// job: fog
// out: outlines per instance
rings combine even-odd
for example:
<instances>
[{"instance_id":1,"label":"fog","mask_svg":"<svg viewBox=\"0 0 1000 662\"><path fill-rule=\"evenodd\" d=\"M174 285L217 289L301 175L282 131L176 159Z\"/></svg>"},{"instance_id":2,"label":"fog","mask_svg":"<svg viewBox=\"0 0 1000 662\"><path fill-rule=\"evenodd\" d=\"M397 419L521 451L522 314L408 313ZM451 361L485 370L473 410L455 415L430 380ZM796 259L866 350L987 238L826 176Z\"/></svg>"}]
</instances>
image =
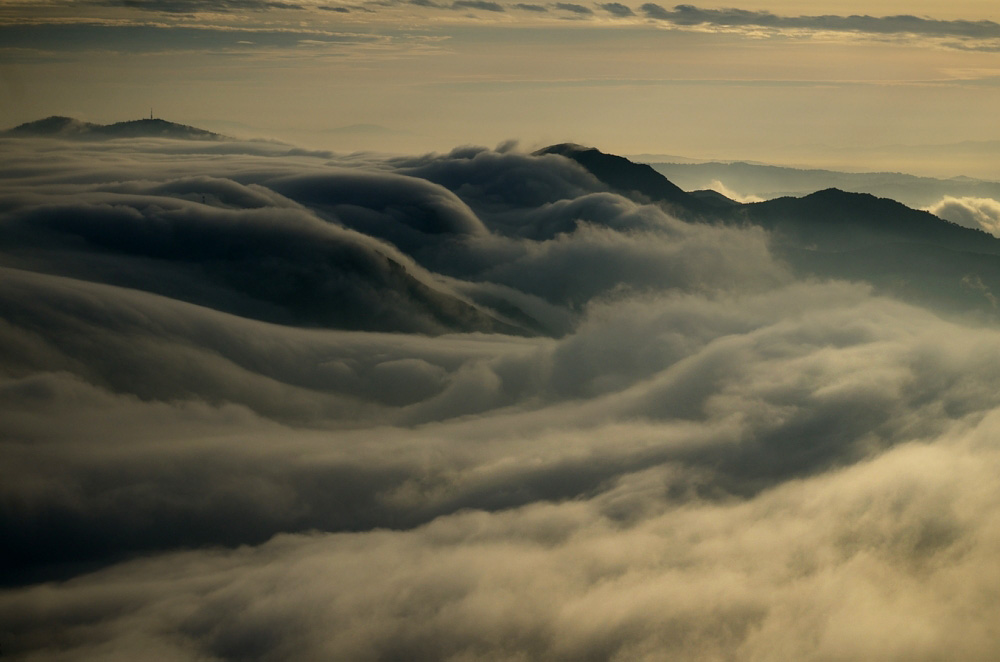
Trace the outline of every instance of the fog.
<instances>
[{"instance_id":1,"label":"fog","mask_svg":"<svg viewBox=\"0 0 1000 662\"><path fill-rule=\"evenodd\" d=\"M409 157L307 153L268 143L200 144L151 140L74 143L7 139L0 183L0 543L4 558L0 609L0 646L10 659L55 660L647 660L994 659L1000 642L993 621L1000 581L998 545L1000 334L995 327L882 296L868 283L803 277L772 254L769 234L756 227L680 221L663 208L618 196L573 161L557 155L534 156L510 144Z\"/></svg>"},{"instance_id":2,"label":"fog","mask_svg":"<svg viewBox=\"0 0 1000 662\"><path fill-rule=\"evenodd\" d=\"M983 230L995 236L1000 236L1000 202L991 198L959 197L945 196L937 203L928 208L929 211L953 223L967 227Z\"/></svg>"}]
</instances>

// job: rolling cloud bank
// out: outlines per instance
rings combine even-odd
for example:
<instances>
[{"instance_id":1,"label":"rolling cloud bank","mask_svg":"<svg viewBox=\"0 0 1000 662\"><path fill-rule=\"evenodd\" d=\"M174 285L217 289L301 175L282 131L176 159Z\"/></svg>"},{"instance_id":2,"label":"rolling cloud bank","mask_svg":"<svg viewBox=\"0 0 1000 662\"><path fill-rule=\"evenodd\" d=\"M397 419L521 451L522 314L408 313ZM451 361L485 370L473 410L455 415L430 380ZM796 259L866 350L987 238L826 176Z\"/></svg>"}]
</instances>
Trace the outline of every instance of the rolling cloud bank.
<instances>
[{"instance_id":1,"label":"rolling cloud bank","mask_svg":"<svg viewBox=\"0 0 1000 662\"><path fill-rule=\"evenodd\" d=\"M870 196L833 192L748 205L673 191L649 173L565 147L529 155L512 144L412 157L326 154L267 143L150 139L71 141L7 136L0 139L0 564L0 647L11 660L644 660L995 659L1000 642L993 615L1000 598L1000 407L1000 345L993 285L1000 282L1000 240ZM971 199L951 204L994 218L992 209Z\"/></svg>"}]
</instances>

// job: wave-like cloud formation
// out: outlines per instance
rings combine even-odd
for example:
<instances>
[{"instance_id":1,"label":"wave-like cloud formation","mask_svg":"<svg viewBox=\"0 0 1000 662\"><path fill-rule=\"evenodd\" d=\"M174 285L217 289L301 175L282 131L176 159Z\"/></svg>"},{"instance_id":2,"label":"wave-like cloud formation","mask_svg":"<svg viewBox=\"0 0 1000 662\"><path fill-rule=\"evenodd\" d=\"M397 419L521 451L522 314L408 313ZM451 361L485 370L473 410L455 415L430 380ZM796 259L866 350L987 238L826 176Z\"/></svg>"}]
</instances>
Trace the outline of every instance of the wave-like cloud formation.
<instances>
[{"instance_id":1,"label":"wave-like cloud formation","mask_svg":"<svg viewBox=\"0 0 1000 662\"><path fill-rule=\"evenodd\" d=\"M945 196L938 202L926 209L932 213L953 223L966 227L983 230L995 236L1000 237L1000 201L990 198L986 198Z\"/></svg>"},{"instance_id":2,"label":"wave-like cloud formation","mask_svg":"<svg viewBox=\"0 0 1000 662\"><path fill-rule=\"evenodd\" d=\"M184 145L159 141L69 145L8 140L0 190L0 537L4 557L0 613L4 653L16 659L538 659L991 659L1000 645L992 621L998 587L995 556L1000 465L996 444L1000 333L877 295L864 283L802 279L772 257L764 231L687 222L617 195L567 158L474 148L416 158L316 157L264 145Z\"/></svg>"}]
</instances>

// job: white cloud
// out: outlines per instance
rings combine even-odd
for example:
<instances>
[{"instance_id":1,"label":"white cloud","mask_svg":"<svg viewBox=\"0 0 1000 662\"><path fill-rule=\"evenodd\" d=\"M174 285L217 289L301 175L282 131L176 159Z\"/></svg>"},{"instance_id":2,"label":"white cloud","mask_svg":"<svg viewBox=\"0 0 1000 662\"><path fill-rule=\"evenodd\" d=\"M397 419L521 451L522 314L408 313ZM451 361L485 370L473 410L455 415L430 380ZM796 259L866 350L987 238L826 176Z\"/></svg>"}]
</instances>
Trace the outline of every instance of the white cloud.
<instances>
[{"instance_id":1,"label":"white cloud","mask_svg":"<svg viewBox=\"0 0 1000 662\"><path fill-rule=\"evenodd\" d=\"M604 659L991 659L999 644L994 626L1000 461L996 446L1000 337L991 326L971 325L875 294L866 284L801 280L771 257L764 231L680 222L657 208L617 197L564 158L475 149L411 159L291 154L273 145L184 146L150 142L12 149L0 190L0 533L8 560L0 604L4 653L40 659ZM327 250L333 240L395 264L428 287L517 322L518 314L557 327L552 334L460 333L437 317L436 335L401 331L383 317L365 331L298 323L270 314L302 289L293 278L303 270L339 284L354 253ZM338 301L318 294L307 306L336 306ZM263 301L261 280L284 294ZM240 255L244 268L236 276L225 270ZM425 314L393 305L406 318Z\"/></svg>"},{"instance_id":2,"label":"white cloud","mask_svg":"<svg viewBox=\"0 0 1000 662\"><path fill-rule=\"evenodd\" d=\"M742 203L762 202L765 198L752 194L741 194L729 188L718 179L715 179L710 183L709 188L723 195L732 200Z\"/></svg>"},{"instance_id":3,"label":"white cloud","mask_svg":"<svg viewBox=\"0 0 1000 662\"><path fill-rule=\"evenodd\" d=\"M985 231L1000 238L1000 202L990 198L960 197L946 196L926 210L944 219L956 224Z\"/></svg>"}]
</instances>

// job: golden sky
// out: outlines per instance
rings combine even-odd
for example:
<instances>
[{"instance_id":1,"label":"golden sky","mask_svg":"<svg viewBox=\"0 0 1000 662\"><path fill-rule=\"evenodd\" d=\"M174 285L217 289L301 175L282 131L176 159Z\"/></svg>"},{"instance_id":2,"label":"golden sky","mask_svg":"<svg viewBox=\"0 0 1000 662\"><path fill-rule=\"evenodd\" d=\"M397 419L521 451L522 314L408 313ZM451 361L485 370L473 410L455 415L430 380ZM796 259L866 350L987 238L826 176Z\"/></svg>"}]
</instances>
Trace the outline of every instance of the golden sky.
<instances>
[{"instance_id":1,"label":"golden sky","mask_svg":"<svg viewBox=\"0 0 1000 662\"><path fill-rule=\"evenodd\" d=\"M374 149L409 152L517 139L527 146L570 140L621 153L645 153L859 167L930 169L939 174L984 174L975 161L994 162L989 145L969 147L967 156L912 154L900 165L899 147L1000 140L994 112L1000 103L1000 30L993 2L821 2L778 0L765 4L708 3L688 5L631 2L515 2L511 0L362 0L354 3L319 0L144 0L53 2L0 2L0 123L7 126L58 113L104 123L141 116L152 106L158 116L244 136L265 136L334 149Z\"/></svg>"}]
</instances>

